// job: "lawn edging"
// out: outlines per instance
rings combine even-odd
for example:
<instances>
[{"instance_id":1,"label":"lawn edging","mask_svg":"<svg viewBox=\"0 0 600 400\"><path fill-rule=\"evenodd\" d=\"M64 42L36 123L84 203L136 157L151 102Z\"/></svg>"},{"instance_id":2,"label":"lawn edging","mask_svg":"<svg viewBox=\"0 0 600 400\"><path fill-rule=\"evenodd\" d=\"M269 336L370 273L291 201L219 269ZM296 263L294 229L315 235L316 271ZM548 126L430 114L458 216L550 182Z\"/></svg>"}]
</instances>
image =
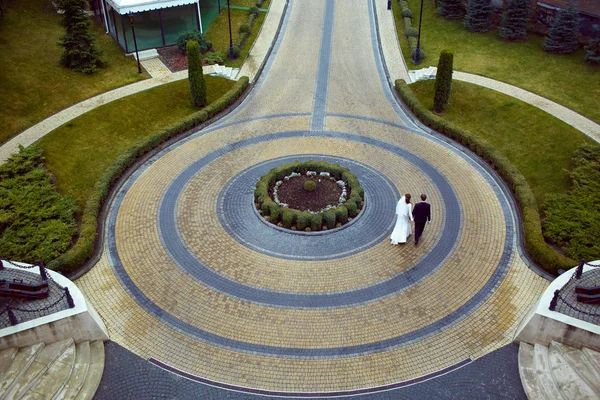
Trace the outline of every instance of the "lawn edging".
<instances>
[{"instance_id":1,"label":"lawn edging","mask_svg":"<svg viewBox=\"0 0 600 400\"><path fill-rule=\"evenodd\" d=\"M482 138L453 124L445 119L435 114L424 106L414 94L406 82L402 79L397 79L395 83L395 87L400 97L418 119L427 126L467 147L486 162L501 176L515 196L521 215L523 227L525 249L533 261L541 266L544 270L556 275L559 269L571 269L577 262L560 254L545 242L542 231L540 214L535 197L526 179L512 163L494 147Z\"/></svg>"},{"instance_id":2,"label":"lawn edging","mask_svg":"<svg viewBox=\"0 0 600 400\"><path fill-rule=\"evenodd\" d=\"M141 157L173 138L205 122L235 102L242 94L248 86L249 78L244 76L224 95L204 108L161 130L152 135L141 140L120 155L109 168L107 168L97 181L91 194L88 198L82 215L78 239L74 245L66 252L49 263L48 267L62 273L70 273L85 263L93 255L98 235L98 219L104 203L114 185L125 172Z\"/></svg>"}]
</instances>

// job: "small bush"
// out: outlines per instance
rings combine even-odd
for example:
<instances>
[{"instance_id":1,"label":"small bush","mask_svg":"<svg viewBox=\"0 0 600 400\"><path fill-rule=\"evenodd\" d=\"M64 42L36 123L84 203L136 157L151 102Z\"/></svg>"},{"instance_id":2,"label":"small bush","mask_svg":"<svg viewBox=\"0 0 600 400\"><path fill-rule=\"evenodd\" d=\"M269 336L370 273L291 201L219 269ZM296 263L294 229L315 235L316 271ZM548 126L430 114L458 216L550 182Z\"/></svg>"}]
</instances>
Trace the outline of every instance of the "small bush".
<instances>
[{"instance_id":1,"label":"small bush","mask_svg":"<svg viewBox=\"0 0 600 400\"><path fill-rule=\"evenodd\" d=\"M322 214L313 214L311 218L311 222L310 227L311 227L311 231L317 231L321 230L323 223L323 219Z\"/></svg>"},{"instance_id":2,"label":"small bush","mask_svg":"<svg viewBox=\"0 0 600 400\"><path fill-rule=\"evenodd\" d=\"M309 191L313 191L316 190L317 185L315 181L309 180L307 180L304 184L303 186L305 190Z\"/></svg>"},{"instance_id":3,"label":"small bush","mask_svg":"<svg viewBox=\"0 0 600 400\"><path fill-rule=\"evenodd\" d=\"M294 224L296 215L293 211L286 207L287 208L283 208L282 215L282 224L285 228L290 229L293 224Z\"/></svg>"},{"instance_id":4,"label":"small bush","mask_svg":"<svg viewBox=\"0 0 600 400\"><path fill-rule=\"evenodd\" d=\"M296 225L298 230L303 230L307 227L310 227L311 223L312 214L308 212L300 212L297 218L297 220Z\"/></svg>"},{"instance_id":5,"label":"small bush","mask_svg":"<svg viewBox=\"0 0 600 400\"><path fill-rule=\"evenodd\" d=\"M249 14L258 15L260 12L258 7L251 7L249 10Z\"/></svg>"},{"instance_id":6,"label":"small bush","mask_svg":"<svg viewBox=\"0 0 600 400\"><path fill-rule=\"evenodd\" d=\"M412 18L413 16L412 11L409 9L403 9L402 12L402 17L408 18Z\"/></svg>"},{"instance_id":7,"label":"small bush","mask_svg":"<svg viewBox=\"0 0 600 400\"><path fill-rule=\"evenodd\" d=\"M184 31L179 34L176 40L176 44L178 49L180 53L185 54L187 50L187 43L190 41L194 41L198 42L201 53L205 53L212 48L212 42L207 41L203 33L196 29L189 29L191 30Z\"/></svg>"},{"instance_id":8,"label":"small bush","mask_svg":"<svg viewBox=\"0 0 600 400\"><path fill-rule=\"evenodd\" d=\"M407 29L406 29L405 33L406 37L416 37L418 36L418 32L416 28L412 27L411 27Z\"/></svg>"},{"instance_id":9,"label":"small bush","mask_svg":"<svg viewBox=\"0 0 600 400\"><path fill-rule=\"evenodd\" d=\"M225 53L221 52L208 52L203 58L207 63L211 65L216 64L224 64L226 57Z\"/></svg>"},{"instance_id":10,"label":"small bush","mask_svg":"<svg viewBox=\"0 0 600 400\"><path fill-rule=\"evenodd\" d=\"M356 203L353 201L348 201L344 203L345 208L347 209L348 215L349 217L353 218L357 216L358 215L358 211Z\"/></svg>"},{"instance_id":11,"label":"small bush","mask_svg":"<svg viewBox=\"0 0 600 400\"><path fill-rule=\"evenodd\" d=\"M331 229L335 228L336 222L336 215L334 211L330 210L323 214L323 219L326 225L329 229Z\"/></svg>"},{"instance_id":12,"label":"small bush","mask_svg":"<svg viewBox=\"0 0 600 400\"><path fill-rule=\"evenodd\" d=\"M250 31L250 26L247 24L242 24L239 29L240 34L241 33L245 33Z\"/></svg>"},{"instance_id":13,"label":"small bush","mask_svg":"<svg viewBox=\"0 0 600 400\"><path fill-rule=\"evenodd\" d=\"M281 207L275 203L273 201L269 208L269 215L271 218L271 222L275 224L277 224L281 219Z\"/></svg>"},{"instance_id":14,"label":"small bush","mask_svg":"<svg viewBox=\"0 0 600 400\"><path fill-rule=\"evenodd\" d=\"M335 209L336 221L341 223L344 224L348 222L348 211L346 207L344 206L340 206Z\"/></svg>"}]
</instances>

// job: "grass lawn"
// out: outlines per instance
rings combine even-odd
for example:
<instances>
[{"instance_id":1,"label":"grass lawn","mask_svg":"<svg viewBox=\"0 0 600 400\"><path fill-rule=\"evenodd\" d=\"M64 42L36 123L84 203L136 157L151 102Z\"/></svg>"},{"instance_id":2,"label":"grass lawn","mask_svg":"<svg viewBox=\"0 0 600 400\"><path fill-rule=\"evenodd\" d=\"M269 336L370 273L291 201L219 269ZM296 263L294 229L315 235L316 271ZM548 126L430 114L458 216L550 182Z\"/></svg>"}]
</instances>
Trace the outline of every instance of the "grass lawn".
<instances>
[{"instance_id":1,"label":"grass lawn","mask_svg":"<svg viewBox=\"0 0 600 400\"><path fill-rule=\"evenodd\" d=\"M506 95L465 82L453 81L451 97L446 112L441 116L465 129L484 138L509 159L527 179L540 207L543 203L546 195L552 193L566 193L569 188L569 180L566 170L570 168L570 161L576 149L585 143L596 143L577 130L537 108ZM433 106L434 79L415 83L409 86L422 103L431 110Z\"/></svg>"},{"instance_id":2,"label":"grass lawn","mask_svg":"<svg viewBox=\"0 0 600 400\"><path fill-rule=\"evenodd\" d=\"M221 10L221 14L214 19L206 33L206 39L212 42L214 50L228 54L229 44L229 28L226 8ZM267 14L260 12L254 24L250 36L247 38L241 51L240 57L235 60L231 61L226 57L225 65L230 67L239 68L247 56L252 45L258 34ZM232 39L234 44L240 35L239 31L239 27L243 24L247 23L248 17L248 11L242 10L231 10Z\"/></svg>"},{"instance_id":3,"label":"grass lawn","mask_svg":"<svg viewBox=\"0 0 600 400\"><path fill-rule=\"evenodd\" d=\"M56 13L49 0L8 0L6 13L0 23L0 143L3 143L21 131L60 110L80 101L114 88L148 77L144 74L138 75L134 58L125 56L123 51L101 27L95 25L93 30L97 38L97 43L103 52L102 58L109 66L90 76L71 71L58 65L63 50L56 44L65 31L60 25L62 17Z\"/></svg>"},{"instance_id":4,"label":"grass lawn","mask_svg":"<svg viewBox=\"0 0 600 400\"><path fill-rule=\"evenodd\" d=\"M186 79L172 83L163 85L107 104L89 112L56 129L40 140L47 167L56 177L57 188L62 194L71 192L77 202L81 213L88 195L101 174L110 166L119 155L140 139L153 134L157 131L196 111L191 102L189 91L189 81ZM207 99L208 105L231 89L236 82L219 77L205 76L207 87Z\"/></svg>"},{"instance_id":5,"label":"grass lawn","mask_svg":"<svg viewBox=\"0 0 600 400\"><path fill-rule=\"evenodd\" d=\"M500 39L496 28L486 33L473 33L468 31L461 21L448 21L439 16L432 1L425 0L424 4L421 41L421 47L427 56L421 65L415 66L409 61L410 55L407 41L404 37L404 27L398 2L393 0L397 28L403 54L410 69L417 69L437 65L439 54L444 48L454 51L454 69L481 75L511 84L541 95L578 112L600 123L600 67L584 63L584 49L570 55L553 55L542 50L543 37L529 33L527 42L509 43ZM412 25L418 27L420 0L407 0L414 16Z\"/></svg>"},{"instance_id":6,"label":"grass lawn","mask_svg":"<svg viewBox=\"0 0 600 400\"><path fill-rule=\"evenodd\" d=\"M231 6L256 7L257 0L231 0L230 3ZM265 1L264 1L260 8L263 9L268 9L270 1L271 0L267 0Z\"/></svg>"}]
</instances>

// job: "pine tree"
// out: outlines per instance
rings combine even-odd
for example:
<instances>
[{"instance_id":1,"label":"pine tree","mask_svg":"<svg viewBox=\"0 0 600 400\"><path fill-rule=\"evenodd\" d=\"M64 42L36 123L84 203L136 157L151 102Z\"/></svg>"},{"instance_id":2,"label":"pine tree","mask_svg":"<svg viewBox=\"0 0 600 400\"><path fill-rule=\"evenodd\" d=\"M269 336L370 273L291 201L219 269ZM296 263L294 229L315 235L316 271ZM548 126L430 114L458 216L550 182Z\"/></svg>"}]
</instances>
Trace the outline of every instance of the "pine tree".
<instances>
[{"instance_id":1,"label":"pine tree","mask_svg":"<svg viewBox=\"0 0 600 400\"><path fill-rule=\"evenodd\" d=\"M586 51L584 59L587 63L594 64L600 64L600 25L594 25L594 30L597 38L592 39L585 48Z\"/></svg>"},{"instance_id":2,"label":"pine tree","mask_svg":"<svg viewBox=\"0 0 600 400\"><path fill-rule=\"evenodd\" d=\"M192 101L196 107L202 107L206 105L206 85L203 74L202 65L202 59L199 45L197 41L189 41L187 44L186 50L188 62L188 76L190 84L190 90Z\"/></svg>"},{"instance_id":3,"label":"pine tree","mask_svg":"<svg viewBox=\"0 0 600 400\"><path fill-rule=\"evenodd\" d=\"M566 54L576 51L578 47L579 23L580 19L579 18L578 11L570 4L568 8L558 10L551 24L548 35L545 39L543 45L544 50L551 53Z\"/></svg>"},{"instance_id":4,"label":"pine tree","mask_svg":"<svg viewBox=\"0 0 600 400\"><path fill-rule=\"evenodd\" d=\"M506 40L510 40L514 41L521 40L525 40L527 36L527 28L529 23L531 11L531 4L530 0L509 0L507 8L502 20L499 30L500 37Z\"/></svg>"},{"instance_id":5,"label":"pine tree","mask_svg":"<svg viewBox=\"0 0 600 400\"><path fill-rule=\"evenodd\" d=\"M436 113L440 113L444 111L450 97L453 69L453 53L448 50L443 50L440 54L434 88L435 88L434 99L434 110Z\"/></svg>"},{"instance_id":6,"label":"pine tree","mask_svg":"<svg viewBox=\"0 0 600 400\"><path fill-rule=\"evenodd\" d=\"M95 37L89 31L91 20L85 13L86 0L61 0L58 4L59 8L64 10L64 18L61 24L65 27L66 33L59 41L59 45L63 47L64 51L60 61L63 66L78 71L90 74L96 72L97 68L102 66L102 62L100 59L101 52L94 43Z\"/></svg>"},{"instance_id":7,"label":"pine tree","mask_svg":"<svg viewBox=\"0 0 600 400\"><path fill-rule=\"evenodd\" d=\"M440 6L438 9L439 14L443 17L450 20L462 19L465 14L465 12L462 0L440 0Z\"/></svg>"},{"instance_id":8,"label":"pine tree","mask_svg":"<svg viewBox=\"0 0 600 400\"><path fill-rule=\"evenodd\" d=\"M464 23L468 30L472 32L487 32L491 27L491 17L492 7L491 0L470 0L468 4L466 16L464 20Z\"/></svg>"}]
</instances>

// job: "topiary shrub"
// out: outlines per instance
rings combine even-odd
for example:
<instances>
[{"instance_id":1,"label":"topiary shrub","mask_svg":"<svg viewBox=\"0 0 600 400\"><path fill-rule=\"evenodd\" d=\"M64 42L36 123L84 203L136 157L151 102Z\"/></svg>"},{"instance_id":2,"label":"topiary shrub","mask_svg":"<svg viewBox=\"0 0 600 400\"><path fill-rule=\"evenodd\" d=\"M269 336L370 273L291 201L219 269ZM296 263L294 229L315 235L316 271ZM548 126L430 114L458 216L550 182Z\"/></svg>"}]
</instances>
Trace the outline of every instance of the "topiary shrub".
<instances>
[{"instance_id":1,"label":"topiary shrub","mask_svg":"<svg viewBox=\"0 0 600 400\"><path fill-rule=\"evenodd\" d=\"M408 18L412 18L413 16L412 11L409 9L403 9L402 12L402 17Z\"/></svg>"},{"instance_id":2,"label":"topiary shrub","mask_svg":"<svg viewBox=\"0 0 600 400\"><path fill-rule=\"evenodd\" d=\"M491 15L493 7L492 6L491 0L470 0L467 7L467 12L464 20L464 24L470 32L487 32L491 27Z\"/></svg>"},{"instance_id":3,"label":"topiary shrub","mask_svg":"<svg viewBox=\"0 0 600 400\"><path fill-rule=\"evenodd\" d=\"M507 9L503 17L499 30L499 34L502 39L514 41L525 40L527 36L527 28L530 20L531 10L531 0L509 0L508 2Z\"/></svg>"},{"instance_id":4,"label":"topiary shrub","mask_svg":"<svg viewBox=\"0 0 600 400\"><path fill-rule=\"evenodd\" d=\"M207 52L202 59L210 65L217 64L224 64L226 56L225 53L221 52Z\"/></svg>"},{"instance_id":5,"label":"topiary shrub","mask_svg":"<svg viewBox=\"0 0 600 400\"><path fill-rule=\"evenodd\" d=\"M259 8L257 7L250 7L249 12L249 14L258 15L260 12Z\"/></svg>"},{"instance_id":6,"label":"topiary shrub","mask_svg":"<svg viewBox=\"0 0 600 400\"><path fill-rule=\"evenodd\" d=\"M313 214L311 218L311 222L310 227L311 227L311 231L317 231L321 230L323 223L323 218L322 214Z\"/></svg>"},{"instance_id":7,"label":"topiary shrub","mask_svg":"<svg viewBox=\"0 0 600 400\"><path fill-rule=\"evenodd\" d=\"M205 53L212 48L212 42L207 41L203 33L196 29L189 29L191 30L184 31L179 34L176 40L176 44L178 49L180 53L185 54L187 50L187 43L190 41L194 41L198 42L199 48L201 53Z\"/></svg>"},{"instance_id":8,"label":"topiary shrub","mask_svg":"<svg viewBox=\"0 0 600 400\"><path fill-rule=\"evenodd\" d=\"M312 191L316 190L317 185L315 181L309 180L307 180L304 184L303 186L306 191Z\"/></svg>"},{"instance_id":9,"label":"topiary shrub","mask_svg":"<svg viewBox=\"0 0 600 400\"><path fill-rule=\"evenodd\" d=\"M353 218L357 216L358 215L358 211L356 203L353 201L348 201L344 203L345 208L347 209L348 215L349 217Z\"/></svg>"},{"instance_id":10,"label":"topiary shrub","mask_svg":"<svg viewBox=\"0 0 600 400\"><path fill-rule=\"evenodd\" d=\"M444 111L450 97L453 69L453 53L448 50L443 50L440 55L435 83L434 104L434 112L440 113Z\"/></svg>"},{"instance_id":11,"label":"topiary shrub","mask_svg":"<svg viewBox=\"0 0 600 400\"><path fill-rule=\"evenodd\" d=\"M412 27L410 27L406 29L405 33L406 37L416 37L418 36L418 32L416 28Z\"/></svg>"},{"instance_id":12,"label":"topiary shrub","mask_svg":"<svg viewBox=\"0 0 600 400\"><path fill-rule=\"evenodd\" d=\"M250 31L250 26L247 24L242 24L239 28L239 32L241 33L245 33Z\"/></svg>"},{"instance_id":13,"label":"topiary shrub","mask_svg":"<svg viewBox=\"0 0 600 400\"><path fill-rule=\"evenodd\" d=\"M305 228L310 227L311 223L312 214L308 212L300 212L298 215L296 225L298 230L305 230Z\"/></svg>"},{"instance_id":14,"label":"topiary shrub","mask_svg":"<svg viewBox=\"0 0 600 400\"><path fill-rule=\"evenodd\" d=\"M335 209L336 221L342 224L344 224L348 222L348 211L346 207L344 206L340 206Z\"/></svg>"},{"instance_id":15,"label":"topiary shrub","mask_svg":"<svg viewBox=\"0 0 600 400\"><path fill-rule=\"evenodd\" d=\"M283 208L281 219L282 224L284 228L290 229L295 222L296 213L295 213L291 210L288 208Z\"/></svg>"},{"instance_id":16,"label":"topiary shrub","mask_svg":"<svg viewBox=\"0 0 600 400\"><path fill-rule=\"evenodd\" d=\"M323 219L326 225L329 229L331 229L335 228L336 222L336 215L334 211L331 210L326 212L323 215Z\"/></svg>"},{"instance_id":17,"label":"topiary shrub","mask_svg":"<svg viewBox=\"0 0 600 400\"><path fill-rule=\"evenodd\" d=\"M273 201L272 203L268 209L269 215L272 223L277 224L281 219L281 207L275 203Z\"/></svg>"},{"instance_id":18,"label":"topiary shrub","mask_svg":"<svg viewBox=\"0 0 600 400\"><path fill-rule=\"evenodd\" d=\"M197 107L204 107L206 104L206 83L203 74L202 61L198 42L194 41L188 41L187 46L188 72L188 77L190 85L190 92L193 104Z\"/></svg>"},{"instance_id":19,"label":"topiary shrub","mask_svg":"<svg viewBox=\"0 0 600 400\"><path fill-rule=\"evenodd\" d=\"M580 18L577 9L569 2L569 8L558 10L550 26L548 34L545 39L543 45L543 49L548 52L558 54L568 54L576 51L578 47L579 25Z\"/></svg>"}]
</instances>

